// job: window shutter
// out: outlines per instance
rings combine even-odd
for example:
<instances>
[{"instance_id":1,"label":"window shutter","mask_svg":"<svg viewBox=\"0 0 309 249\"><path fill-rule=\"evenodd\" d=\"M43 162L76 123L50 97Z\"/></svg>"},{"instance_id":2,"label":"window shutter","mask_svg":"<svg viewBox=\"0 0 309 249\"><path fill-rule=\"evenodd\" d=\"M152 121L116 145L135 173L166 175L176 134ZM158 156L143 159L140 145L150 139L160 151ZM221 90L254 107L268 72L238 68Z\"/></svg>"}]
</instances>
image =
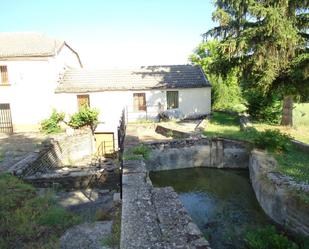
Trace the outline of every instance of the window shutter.
<instances>
[{"instance_id":1,"label":"window shutter","mask_svg":"<svg viewBox=\"0 0 309 249\"><path fill-rule=\"evenodd\" d=\"M174 109L179 107L179 96L178 91L167 91L167 109Z\"/></svg>"},{"instance_id":2,"label":"window shutter","mask_svg":"<svg viewBox=\"0 0 309 249\"><path fill-rule=\"evenodd\" d=\"M145 93L134 93L133 96L133 105L134 111L146 111L146 98Z\"/></svg>"},{"instance_id":3,"label":"window shutter","mask_svg":"<svg viewBox=\"0 0 309 249\"><path fill-rule=\"evenodd\" d=\"M90 107L90 104L89 95L77 95L78 109L80 110L81 107Z\"/></svg>"},{"instance_id":4,"label":"window shutter","mask_svg":"<svg viewBox=\"0 0 309 249\"><path fill-rule=\"evenodd\" d=\"M1 78L1 84L5 85L9 84L8 79L8 73L7 66L2 66L4 65L0 66Z\"/></svg>"}]
</instances>

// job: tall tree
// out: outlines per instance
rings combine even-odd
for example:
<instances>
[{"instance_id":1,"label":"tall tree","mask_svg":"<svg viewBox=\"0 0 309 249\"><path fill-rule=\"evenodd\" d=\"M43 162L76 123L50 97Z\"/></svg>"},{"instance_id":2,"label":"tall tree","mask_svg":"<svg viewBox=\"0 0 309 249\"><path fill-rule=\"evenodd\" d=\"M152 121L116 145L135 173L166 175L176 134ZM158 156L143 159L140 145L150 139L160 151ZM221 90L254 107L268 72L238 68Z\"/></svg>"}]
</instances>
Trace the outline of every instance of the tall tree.
<instances>
[{"instance_id":1,"label":"tall tree","mask_svg":"<svg viewBox=\"0 0 309 249\"><path fill-rule=\"evenodd\" d=\"M213 19L219 23L219 25L205 33L205 38L214 37L220 39L220 54L222 59L220 63L213 62L213 70L226 74L236 67L240 69L243 85L246 90L259 92L265 98L274 92L281 95L284 102L283 106L282 125L292 125L292 116L293 100L295 96L305 97L309 92L309 57L308 52L309 36L308 32L309 26L309 11L308 0L216 0L215 4L217 8L213 14Z\"/></svg>"},{"instance_id":2,"label":"tall tree","mask_svg":"<svg viewBox=\"0 0 309 249\"><path fill-rule=\"evenodd\" d=\"M210 41L200 43L193 53L190 57L191 62L197 65L201 66L212 86L212 108L215 110L221 110L244 111L244 101L242 97L241 90L239 85L238 76L238 69L231 70L226 77L222 77L221 73L212 72L211 66L214 61L219 62L221 59L220 54L218 48L219 41L215 39Z\"/></svg>"}]
</instances>

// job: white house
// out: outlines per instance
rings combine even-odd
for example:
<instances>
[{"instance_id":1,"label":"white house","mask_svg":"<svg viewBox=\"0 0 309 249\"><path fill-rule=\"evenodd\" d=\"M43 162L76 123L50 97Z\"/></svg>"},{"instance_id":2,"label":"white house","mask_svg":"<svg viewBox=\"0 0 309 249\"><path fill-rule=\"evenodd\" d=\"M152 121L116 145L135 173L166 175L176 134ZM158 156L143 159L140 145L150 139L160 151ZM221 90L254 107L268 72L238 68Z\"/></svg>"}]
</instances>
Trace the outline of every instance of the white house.
<instances>
[{"instance_id":1,"label":"white house","mask_svg":"<svg viewBox=\"0 0 309 249\"><path fill-rule=\"evenodd\" d=\"M171 65L169 66L149 66L136 69L126 70L101 70L71 69L66 71L56 90L57 100L57 109L66 113L75 113L78 109L79 105L86 102L89 106L100 110L100 124L95 131L98 133L108 133L117 144L117 128L122 109L126 109L128 121L134 121L142 119L156 119L159 113L166 110L176 110L186 118L210 114L211 110L211 86L200 67L189 65Z\"/></svg>"},{"instance_id":2,"label":"white house","mask_svg":"<svg viewBox=\"0 0 309 249\"><path fill-rule=\"evenodd\" d=\"M39 33L0 33L0 132L38 130L40 122L49 116L53 107L69 115L77 112L82 104L86 103L91 107L99 109L100 113L99 124L95 132L97 141L109 141L117 148L117 128L122 110L126 110L128 121L134 121L142 119L156 119L160 112L168 110L175 111L183 117L189 118L209 114L211 110L211 87L200 67L189 65L151 66L128 70L91 70L83 69L79 56L65 41L55 39Z\"/></svg>"},{"instance_id":3,"label":"white house","mask_svg":"<svg viewBox=\"0 0 309 249\"><path fill-rule=\"evenodd\" d=\"M58 84L60 78L66 69L73 67L81 68L82 66L79 56L65 41L54 39L40 33L0 33L0 132L11 131L20 131L37 130L39 124L42 119L47 117L55 104L55 96L54 91Z\"/></svg>"}]
</instances>

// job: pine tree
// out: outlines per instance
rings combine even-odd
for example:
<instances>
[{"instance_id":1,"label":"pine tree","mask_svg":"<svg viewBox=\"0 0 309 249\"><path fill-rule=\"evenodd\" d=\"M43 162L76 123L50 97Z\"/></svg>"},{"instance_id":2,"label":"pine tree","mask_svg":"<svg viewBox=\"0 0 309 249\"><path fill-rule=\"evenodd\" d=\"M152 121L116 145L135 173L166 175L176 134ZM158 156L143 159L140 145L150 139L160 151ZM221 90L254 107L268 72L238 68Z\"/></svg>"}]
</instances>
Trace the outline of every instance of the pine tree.
<instances>
[{"instance_id":1,"label":"pine tree","mask_svg":"<svg viewBox=\"0 0 309 249\"><path fill-rule=\"evenodd\" d=\"M213 14L213 19L219 23L219 25L205 33L205 38L214 37L220 39L219 46L222 60L218 63L214 62L212 66L214 70L226 75L230 71L237 67L240 71L244 88L250 91L257 91L261 94L266 97L274 93L281 95L284 102L282 121L282 125L292 125L292 117L293 99L297 96L304 98L308 97L309 89L309 36L308 32L309 26L309 11L308 0L217 0L215 4L217 8Z\"/></svg>"}]
</instances>

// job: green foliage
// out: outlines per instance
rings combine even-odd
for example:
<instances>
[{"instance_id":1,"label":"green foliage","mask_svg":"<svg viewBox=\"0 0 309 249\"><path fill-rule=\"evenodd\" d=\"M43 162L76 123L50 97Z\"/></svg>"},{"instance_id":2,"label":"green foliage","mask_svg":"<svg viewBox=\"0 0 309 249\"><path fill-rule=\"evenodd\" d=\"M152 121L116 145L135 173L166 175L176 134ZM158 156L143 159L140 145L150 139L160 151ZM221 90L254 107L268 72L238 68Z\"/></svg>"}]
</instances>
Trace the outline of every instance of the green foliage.
<instances>
[{"instance_id":1,"label":"green foliage","mask_svg":"<svg viewBox=\"0 0 309 249\"><path fill-rule=\"evenodd\" d=\"M74 128L77 129L86 126L90 126L93 131L94 131L96 126L98 123L98 119L99 111L96 109L89 108L88 106L83 106L77 113L73 114L69 122L69 125Z\"/></svg>"},{"instance_id":2,"label":"green foliage","mask_svg":"<svg viewBox=\"0 0 309 249\"><path fill-rule=\"evenodd\" d=\"M138 155L132 155L132 153L130 152L128 152L123 155L123 160L128 160L126 161L131 160L138 160L142 158Z\"/></svg>"},{"instance_id":3,"label":"green foliage","mask_svg":"<svg viewBox=\"0 0 309 249\"><path fill-rule=\"evenodd\" d=\"M289 150L291 146L291 138L288 134L282 133L279 129L275 129L271 130L272 129L268 129L264 131L259 133L257 137L254 140L254 145L259 148L264 149L266 149L272 152L279 152L283 151L285 152Z\"/></svg>"},{"instance_id":4,"label":"green foliage","mask_svg":"<svg viewBox=\"0 0 309 249\"><path fill-rule=\"evenodd\" d=\"M1 150L0 152L0 164L5 158L5 156L3 152Z\"/></svg>"},{"instance_id":5,"label":"green foliage","mask_svg":"<svg viewBox=\"0 0 309 249\"><path fill-rule=\"evenodd\" d=\"M63 113L59 113L54 109L53 108L51 116L47 119L43 120L41 123L41 130L46 133L48 134L57 133L61 132L61 128L59 124L60 122L64 120L65 114Z\"/></svg>"},{"instance_id":6,"label":"green foliage","mask_svg":"<svg viewBox=\"0 0 309 249\"><path fill-rule=\"evenodd\" d=\"M0 198L0 248L21 248L22 244L26 248L28 244L30 248L46 248L43 246L37 246L40 244L53 244L56 237L60 236L63 231L72 225L76 224L79 220L71 214L56 205L53 200L51 194L43 196L37 196L35 188L30 185L24 183L16 177L6 174L0 174L0 187L1 191Z\"/></svg>"},{"instance_id":7,"label":"green foliage","mask_svg":"<svg viewBox=\"0 0 309 249\"><path fill-rule=\"evenodd\" d=\"M146 160L148 160L150 155L150 148L144 145L140 145L129 149L125 154L124 156L124 160L137 160L141 158L141 157Z\"/></svg>"},{"instance_id":8,"label":"green foliage","mask_svg":"<svg viewBox=\"0 0 309 249\"><path fill-rule=\"evenodd\" d=\"M210 66L212 73L220 74L225 76L238 69L242 89L253 91L266 98L275 93L282 100L284 96L289 95L298 96L304 101L308 100L309 92L309 84L307 84L309 77L309 51L308 47L309 37L308 30L309 24L308 5L308 1L282 0L256 1L222 0L217 0L215 3L216 9L213 15L213 20L220 24L206 33L205 38L211 37L219 39L219 44L217 49L220 59L212 62ZM252 112L257 114L261 120L270 116L262 114L258 112ZM249 107L254 108L253 104L249 103ZM269 99L275 102L278 99Z\"/></svg>"},{"instance_id":9,"label":"green foliage","mask_svg":"<svg viewBox=\"0 0 309 249\"><path fill-rule=\"evenodd\" d=\"M257 135L257 131L254 129L249 129L248 131L244 132L240 131L239 117L236 115L229 114L224 112L213 112L209 123L206 127L206 130L202 133L206 136L211 137L222 137L241 140L249 141L253 141L253 140Z\"/></svg>"},{"instance_id":10,"label":"green foliage","mask_svg":"<svg viewBox=\"0 0 309 249\"><path fill-rule=\"evenodd\" d=\"M275 94L270 94L269 96L265 96L259 92L254 90L247 90L244 95L245 95L247 102L247 106L248 112L253 120L258 121L262 121L269 124L279 124L281 119L282 109L282 103L279 99Z\"/></svg>"},{"instance_id":11,"label":"green foliage","mask_svg":"<svg viewBox=\"0 0 309 249\"><path fill-rule=\"evenodd\" d=\"M239 117L236 115L229 114L224 112L213 112L212 115L210 122L213 124L223 125L226 126L231 126L229 125L235 126L239 126Z\"/></svg>"},{"instance_id":12,"label":"green foliage","mask_svg":"<svg viewBox=\"0 0 309 249\"><path fill-rule=\"evenodd\" d=\"M234 115L230 115L226 113L214 112L210 121L206 127L206 130L202 133L209 137L221 137L242 140L250 142L254 145L254 141L261 143L260 147L272 150L277 150L272 153L278 163L278 168L276 169L284 175L291 176L295 181L309 183L309 154L301 151L294 146L290 144L290 136L288 136L283 133L278 133L276 130L274 139L272 129L279 126L274 126L262 124L253 124L253 127L245 131L241 131L238 122L238 118ZM309 200L308 196L302 197L303 200ZM262 132L268 129L272 131L265 133Z\"/></svg>"},{"instance_id":13,"label":"green foliage","mask_svg":"<svg viewBox=\"0 0 309 249\"><path fill-rule=\"evenodd\" d=\"M149 159L150 152L150 148L144 145L141 145L137 146L132 149L132 153L135 155L142 155L142 156L145 160Z\"/></svg>"},{"instance_id":14,"label":"green foliage","mask_svg":"<svg viewBox=\"0 0 309 249\"><path fill-rule=\"evenodd\" d=\"M226 110L243 111L245 106L241 105L245 102L244 101L241 95L241 90L239 86L238 73L237 69L233 70L223 77L221 73L215 73L211 67L213 62L220 63L221 59L218 49L219 42L216 40L212 40L207 42L203 42L195 49L194 53L190 57L191 62L196 65L200 65L210 82L212 86L212 105L213 109L218 110Z\"/></svg>"},{"instance_id":15,"label":"green foliage","mask_svg":"<svg viewBox=\"0 0 309 249\"><path fill-rule=\"evenodd\" d=\"M54 207L47 210L39 217L38 223L45 226L52 227L61 230L67 229L66 228L76 224L80 221L79 217L76 217L71 214L61 207L54 206Z\"/></svg>"},{"instance_id":16,"label":"green foliage","mask_svg":"<svg viewBox=\"0 0 309 249\"><path fill-rule=\"evenodd\" d=\"M287 175L293 177L296 181L300 182L304 182L308 184L309 184L309 154L299 150L298 148L294 146L290 146L288 152L284 153L275 153L274 156L277 161L279 165L278 169L283 175ZM309 198L308 193L306 198L308 203L309 203Z\"/></svg>"},{"instance_id":17,"label":"green foliage","mask_svg":"<svg viewBox=\"0 0 309 249\"><path fill-rule=\"evenodd\" d=\"M110 236L106 237L101 240L101 244L104 246L107 246L113 248L118 248L120 243L121 229L121 208L119 207L117 207L115 211L115 212L112 229L112 233Z\"/></svg>"},{"instance_id":18,"label":"green foliage","mask_svg":"<svg viewBox=\"0 0 309 249\"><path fill-rule=\"evenodd\" d=\"M299 247L293 242L288 239L288 238L281 234L278 234L274 226L267 226L267 227L247 232L245 236L245 241L249 249L299 249Z\"/></svg>"}]
</instances>

